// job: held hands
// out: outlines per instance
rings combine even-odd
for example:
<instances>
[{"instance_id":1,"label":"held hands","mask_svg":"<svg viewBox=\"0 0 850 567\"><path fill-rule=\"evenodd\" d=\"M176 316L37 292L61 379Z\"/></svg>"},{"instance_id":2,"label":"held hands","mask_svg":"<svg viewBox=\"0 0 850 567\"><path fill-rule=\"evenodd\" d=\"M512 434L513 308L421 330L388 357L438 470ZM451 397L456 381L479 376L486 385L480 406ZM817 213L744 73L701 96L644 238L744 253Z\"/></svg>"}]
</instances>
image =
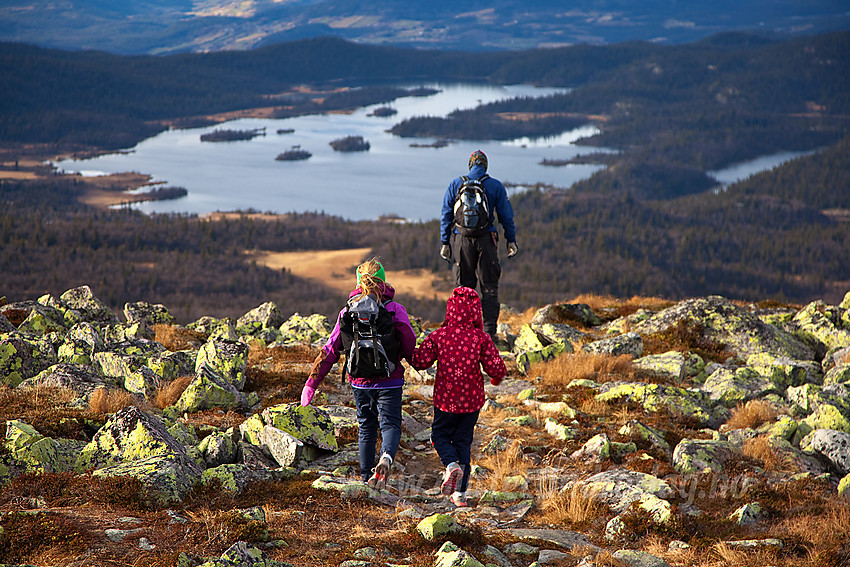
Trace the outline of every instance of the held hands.
<instances>
[{"instance_id":1,"label":"held hands","mask_svg":"<svg viewBox=\"0 0 850 567\"><path fill-rule=\"evenodd\" d=\"M450 244L443 244L440 249L440 256L449 263L452 259L452 253Z\"/></svg>"},{"instance_id":2,"label":"held hands","mask_svg":"<svg viewBox=\"0 0 850 567\"><path fill-rule=\"evenodd\" d=\"M305 384L301 394L301 401L300 399L301 406L308 406L313 398L316 392L316 388L310 386Z\"/></svg>"},{"instance_id":3,"label":"held hands","mask_svg":"<svg viewBox=\"0 0 850 567\"><path fill-rule=\"evenodd\" d=\"M508 242L507 245L507 249L508 253L507 257L510 258L516 255L518 251L518 247L516 242Z\"/></svg>"}]
</instances>

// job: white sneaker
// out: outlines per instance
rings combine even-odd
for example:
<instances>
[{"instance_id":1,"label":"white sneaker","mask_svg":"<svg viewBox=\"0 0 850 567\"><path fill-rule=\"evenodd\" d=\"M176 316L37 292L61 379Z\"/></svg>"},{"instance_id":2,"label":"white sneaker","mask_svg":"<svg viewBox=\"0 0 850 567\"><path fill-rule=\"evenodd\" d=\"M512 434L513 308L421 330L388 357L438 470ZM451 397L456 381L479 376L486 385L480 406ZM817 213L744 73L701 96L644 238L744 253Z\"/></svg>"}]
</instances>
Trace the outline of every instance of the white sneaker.
<instances>
[{"instance_id":1,"label":"white sneaker","mask_svg":"<svg viewBox=\"0 0 850 567\"><path fill-rule=\"evenodd\" d=\"M369 486L378 490L381 490L385 488L392 466L393 460L388 453L384 453L376 466L373 470L373 474L367 482Z\"/></svg>"},{"instance_id":2,"label":"white sneaker","mask_svg":"<svg viewBox=\"0 0 850 567\"><path fill-rule=\"evenodd\" d=\"M463 476L463 468L456 462L451 462L446 468L443 482L441 486L441 491L443 495L450 496L455 490L455 488L461 480Z\"/></svg>"}]
</instances>

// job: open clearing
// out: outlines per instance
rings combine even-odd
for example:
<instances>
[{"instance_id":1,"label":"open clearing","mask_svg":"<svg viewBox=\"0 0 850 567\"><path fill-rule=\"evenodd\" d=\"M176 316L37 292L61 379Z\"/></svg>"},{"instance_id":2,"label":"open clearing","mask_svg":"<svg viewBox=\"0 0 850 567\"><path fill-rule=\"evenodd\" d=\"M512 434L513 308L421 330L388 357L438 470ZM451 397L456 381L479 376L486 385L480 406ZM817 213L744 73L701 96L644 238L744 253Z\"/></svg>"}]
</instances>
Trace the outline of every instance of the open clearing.
<instances>
[{"instance_id":1,"label":"open clearing","mask_svg":"<svg viewBox=\"0 0 850 567\"><path fill-rule=\"evenodd\" d=\"M371 248L357 248L354 249L293 252L274 252L258 250L245 251L249 259L270 268L279 270L285 268L296 276L314 281L342 293L346 293L352 290L356 281L354 269L372 254ZM426 299L447 298L451 288L448 279L423 269L415 270L386 270L387 282L394 287L399 296L413 296Z\"/></svg>"}]
</instances>

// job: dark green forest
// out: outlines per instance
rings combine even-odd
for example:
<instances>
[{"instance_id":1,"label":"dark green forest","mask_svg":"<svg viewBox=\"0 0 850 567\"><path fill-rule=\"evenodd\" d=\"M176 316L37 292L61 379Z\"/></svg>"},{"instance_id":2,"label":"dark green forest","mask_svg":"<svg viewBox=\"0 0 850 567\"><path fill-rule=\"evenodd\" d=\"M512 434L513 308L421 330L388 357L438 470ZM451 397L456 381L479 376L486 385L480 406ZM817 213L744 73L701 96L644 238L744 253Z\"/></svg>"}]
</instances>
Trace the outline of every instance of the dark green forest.
<instances>
[{"instance_id":1,"label":"dark green forest","mask_svg":"<svg viewBox=\"0 0 850 567\"><path fill-rule=\"evenodd\" d=\"M718 192L711 191L675 199L639 201L626 192L595 189L592 178L570 190L540 188L513 197L521 254L503 263L501 301L519 310L567 299L584 292L619 296L650 295L672 298L717 294L737 299L803 302L819 298L839 302L850 280L850 222L837 222L822 212L822 208L850 208L850 138L832 148L794 161ZM237 316L267 300L275 301L284 313L335 313L344 298L291 275L246 262L243 250L254 248L281 251L371 246L391 269L424 268L447 273L447 266L438 256L438 223L395 224L355 222L318 214L295 214L275 222L251 220L209 221L187 216L144 215L134 211L98 211L81 206L75 200L84 183L62 178L40 182L4 182L0 184L3 206L0 216L0 264L3 268L2 291L9 301L33 299L44 293L58 294L71 287L88 283L99 297L119 310L127 300L165 303L184 324L204 315ZM415 315L434 321L442 319L443 302L409 299L400 288L397 295Z\"/></svg>"},{"instance_id":2,"label":"dark green forest","mask_svg":"<svg viewBox=\"0 0 850 567\"><path fill-rule=\"evenodd\" d=\"M847 212L850 208L850 31L779 42L744 34L727 34L675 48L642 42L502 53L430 52L358 45L332 39L306 40L244 52L127 57L98 52L65 52L0 42L0 69L5 81L0 106L0 146L10 155L124 148L171 125L197 126L213 113L273 105L277 116L354 107L412 94L388 85L417 80L459 80L575 87L566 95L494 103L439 119L424 117L397 124L395 134L455 138L493 138L556 134L575 125L593 122L601 133L582 143L618 151L604 156L607 168L572 187L540 187L513 197L521 254L503 263L501 301L519 309L567 299L581 293L683 297L718 294L737 299L803 302L818 298L838 301L850 286L850 225ZM36 181L0 181L0 295L13 302L86 284L115 309L136 300L164 303L185 323L202 315L237 316L265 301L274 300L284 312L335 313L343 298L290 274L245 262L244 250L254 248L276 251L370 247L394 269L421 268L448 273L438 254L437 223L352 222L319 214L291 214L275 222L250 220L208 221L189 216L94 210L77 203L84 181L56 176ZM787 149L814 153L721 190L707 171ZM433 320L442 318L442 303L409 299L398 293L413 314ZM293 86L311 84L321 97L292 92ZM533 113L528 121L511 120L507 113Z\"/></svg>"}]
</instances>

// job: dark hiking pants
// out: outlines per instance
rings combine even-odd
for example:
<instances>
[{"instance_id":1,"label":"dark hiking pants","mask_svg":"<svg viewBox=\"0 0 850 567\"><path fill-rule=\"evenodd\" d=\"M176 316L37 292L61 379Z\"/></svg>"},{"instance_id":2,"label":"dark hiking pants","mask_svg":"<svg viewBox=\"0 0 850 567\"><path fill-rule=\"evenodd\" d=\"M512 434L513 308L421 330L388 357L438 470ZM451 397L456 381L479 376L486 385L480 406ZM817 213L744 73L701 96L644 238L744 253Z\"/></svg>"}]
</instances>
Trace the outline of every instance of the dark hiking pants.
<instances>
[{"instance_id":1,"label":"dark hiking pants","mask_svg":"<svg viewBox=\"0 0 850 567\"><path fill-rule=\"evenodd\" d=\"M460 286L469 287L478 291L481 298L484 331L494 337L496 331L500 308L498 296L498 287L501 270L498 256L497 243L498 237L496 232L489 232L483 236L475 238L463 236L458 234L454 235L453 252L454 258L453 269L456 285Z\"/></svg>"},{"instance_id":2,"label":"dark hiking pants","mask_svg":"<svg viewBox=\"0 0 850 567\"><path fill-rule=\"evenodd\" d=\"M453 462L457 462L463 469L463 476L461 481L456 487L457 492L466 492L471 470L471 447L473 440L474 428L479 416L479 411L468 413L455 413L445 412L434 406L434 417L432 425L431 440L433 445L439 456L441 463L446 466Z\"/></svg>"}]
</instances>

